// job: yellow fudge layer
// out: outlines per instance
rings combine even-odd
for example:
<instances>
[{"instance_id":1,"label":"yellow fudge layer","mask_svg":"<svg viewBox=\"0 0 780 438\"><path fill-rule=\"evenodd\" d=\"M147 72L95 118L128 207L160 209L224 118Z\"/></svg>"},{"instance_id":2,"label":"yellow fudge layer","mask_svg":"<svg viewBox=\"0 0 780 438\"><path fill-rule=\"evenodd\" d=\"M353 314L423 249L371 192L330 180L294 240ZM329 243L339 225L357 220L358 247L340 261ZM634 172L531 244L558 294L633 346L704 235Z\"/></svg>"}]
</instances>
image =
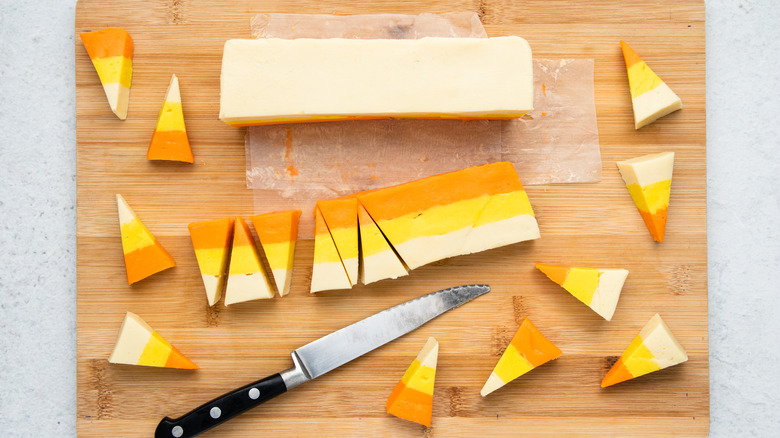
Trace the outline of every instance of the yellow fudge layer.
<instances>
[{"instance_id":1,"label":"yellow fudge layer","mask_svg":"<svg viewBox=\"0 0 780 438\"><path fill-rule=\"evenodd\" d=\"M523 241L536 239L540 237L540 231L529 200L524 189L508 193L492 195L481 213L477 222L467 237L461 252L463 254L469 254L503 246Z\"/></svg>"},{"instance_id":2,"label":"yellow fudge layer","mask_svg":"<svg viewBox=\"0 0 780 438\"><path fill-rule=\"evenodd\" d=\"M377 225L388 238L409 269L413 269L432 262L453 256L460 255L467 237L471 232L480 212L488 200L489 196L482 196L478 198L455 202L448 205L433 207L423 212L409 214L402 217L389 220L376 220Z\"/></svg>"}]
</instances>

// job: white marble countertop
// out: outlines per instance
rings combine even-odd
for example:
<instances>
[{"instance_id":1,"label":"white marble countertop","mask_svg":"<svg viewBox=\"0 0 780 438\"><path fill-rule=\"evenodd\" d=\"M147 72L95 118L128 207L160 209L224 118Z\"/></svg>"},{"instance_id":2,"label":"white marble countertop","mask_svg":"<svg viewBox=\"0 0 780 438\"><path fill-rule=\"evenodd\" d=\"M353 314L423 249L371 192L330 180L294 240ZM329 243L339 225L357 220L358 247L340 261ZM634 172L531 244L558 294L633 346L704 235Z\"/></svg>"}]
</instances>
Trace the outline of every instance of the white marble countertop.
<instances>
[{"instance_id":1,"label":"white marble countertop","mask_svg":"<svg viewBox=\"0 0 780 438\"><path fill-rule=\"evenodd\" d=\"M0 427L3 436L76 436L76 170L74 41L73 29L75 2L56 0L17 2L2 0L0 6ZM775 278L780 266L780 193L773 180L780 172L780 2L769 0L712 0L706 1L709 279L711 394L711 435L717 437L780 436L780 371L780 293Z\"/></svg>"}]
</instances>

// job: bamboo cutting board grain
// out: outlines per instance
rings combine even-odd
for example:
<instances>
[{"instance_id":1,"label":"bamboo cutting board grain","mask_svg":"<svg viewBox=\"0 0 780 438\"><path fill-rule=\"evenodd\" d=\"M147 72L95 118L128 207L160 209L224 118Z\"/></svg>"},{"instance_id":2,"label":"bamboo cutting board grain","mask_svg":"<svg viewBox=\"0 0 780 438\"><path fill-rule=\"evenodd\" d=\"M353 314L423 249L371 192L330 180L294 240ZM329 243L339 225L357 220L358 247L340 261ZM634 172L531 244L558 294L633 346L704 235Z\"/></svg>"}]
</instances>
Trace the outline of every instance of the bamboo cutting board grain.
<instances>
[{"instance_id":1,"label":"bamboo cutting board grain","mask_svg":"<svg viewBox=\"0 0 780 438\"><path fill-rule=\"evenodd\" d=\"M704 6L702 1L593 1L589 2L484 0L355 2L302 0L293 2L168 0L156 1L81 0L77 7L75 32L124 26L135 41L134 71L128 118L122 123L111 113L96 74L78 38L76 44L78 196L78 432L81 437L150 436L163 415L177 416L224 392L291 366L290 351L327 333L390 306L435 290L464 283L489 283L494 291L394 342L203 435L213 437L302 436L458 436L574 435L581 436L706 436L709 420L705 150L705 71ZM450 259L415 270L407 278L312 296L308 294L313 248L311 240L298 243L291 295L281 299L209 309L186 227L189 222L226 216L246 216L270 210L253 204L252 192L245 188L244 130L231 128L217 120L222 45L227 38L249 37L249 18L260 12L329 13L333 14L477 11L491 36L518 35L527 38L537 58L595 58L596 98L604 177L599 184L527 186L543 234L540 240ZM620 178L614 161L667 150L677 152L666 242L653 243ZM691 356L687 363L604 390L598 385L605 372L651 316L659 311ZM631 272L612 323L603 320L533 268L533 262L628 268ZM434 425L429 429L384 414L384 401L428 336L436 336L441 345L434 401ZM113 365L106 362L125 311L134 311L202 368L196 372ZM682 98L685 108L638 132L633 129L630 99L618 39L625 39ZM561 358L530 373L483 400L478 392L520 322L526 316L565 353ZM126 285L114 193L121 193L176 260L177 266L130 287ZM179 75L187 127L196 160L193 165L147 162L145 154L171 73Z\"/></svg>"}]
</instances>

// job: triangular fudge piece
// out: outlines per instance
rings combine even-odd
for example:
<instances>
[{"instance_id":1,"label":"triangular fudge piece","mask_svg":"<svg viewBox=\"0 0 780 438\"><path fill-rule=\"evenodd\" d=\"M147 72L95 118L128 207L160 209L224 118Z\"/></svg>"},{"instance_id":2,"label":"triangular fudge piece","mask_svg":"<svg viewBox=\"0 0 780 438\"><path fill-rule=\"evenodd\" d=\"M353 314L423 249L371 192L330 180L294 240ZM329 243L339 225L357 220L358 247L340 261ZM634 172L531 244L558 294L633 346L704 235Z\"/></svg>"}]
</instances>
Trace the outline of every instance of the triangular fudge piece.
<instances>
[{"instance_id":1,"label":"triangular fudge piece","mask_svg":"<svg viewBox=\"0 0 780 438\"><path fill-rule=\"evenodd\" d=\"M601 384L602 388L609 386L681 363L688 360L687 354L658 314L655 314L605 376Z\"/></svg>"},{"instance_id":2,"label":"triangular fudge piece","mask_svg":"<svg viewBox=\"0 0 780 438\"><path fill-rule=\"evenodd\" d=\"M174 74L171 79L166 96L159 114L157 123L148 149L147 160L158 160L177 161L189 163L193 162L193 156L188 138L184 121L178 78Z\"/></svg>"},{"instance_id":3,"label":"triangular fudge piece","mask_svg":"<svg viewBox=\"0 0 780 438\"><path fill-rule=\"evenodd\" d=\"M234 226L234 220L230 217L200 222L190 223L188 227L205 288L209 306L213 306L221 297L226 275L227 265Z\"/></svg>"},{"instance_id":4,"label":"triangular fudge piece","mask_svg":"<svg viewBox=\"0 0 780 438\"><path fill-rule=\"evenodd\" d=\"M80 37L86 49L99 76L112 111L122 120L126 119L128 107L132 73L133 45L132 39L125 29L117 28L108 28L100 31L81 33Z\"/></svg>"},{"instance_id":5,"label":"triangular fudge piece","mask_svg":"<svg viewBox=\"0 0 780 438\"><path fill-rule=\"evenodd\" d=\"M635 122L635 130L645 126L664 116L682 108L682 104L680 99L665 82L660 79L634 51L624 41L620 41L627 70Z\"/></svg>"},{"instance_id":6,"label":"triangular fudge piece","mask_svg":"<svg viewBox=\"0 0 780 438\"><path fill-rule=\"evenodd\" d=\"M361 280L363 284L369 284L384 279L408 275L408 272L401 261L395 253L373 220L362 205L358 205L358 211L360 230L361 257L360 272Z\"/></svg>"},{"instance_id":7,"label":"triangular fudge piece","mask_svg":"<svg viewBox=\"0 0 780 438\"><path fill-rule=\"evenodd\" d=\"M671 184L673 170L674 152L665 152L644 156L616 163L632 198L654 240L658 242L663 242L670 198Z\"/></svg>"},{"instance_id":8,"label":"triangular fudge piece","mask_svg":"<svg viewBox=\"0 0 780 438\"><path fill-rule=\"evenodd\" d=\"M174 260L149 231L130 207L122 196L117 194L117 201L122 243L128 283L132 284L156 273L175 266Z\"/></svg>"},{"instance_id":9,"label":"triangular fudge piece","mask_svg":"<svg viewBox=\"0 0 780 438\"><path fill-rule=\"evenodd\" d=\"M298 226L301 210L289 210L258 215L250 217L257 233L272 272L280 296L286 296L290 289L293 261L298 232Z\"/></svg>"},{"instance_id":10,"label":"triangular fudge piece","mask_svg":"<svg viewBox=\"0 0 780 438\"><path fill-rule=\"evenodd\" d=\"M522 323L485 384L480 393L483 397L487 395L533 369L551 360L558 358L563 353L537 330L527 317Z\"/></svg>"},{"instance_id":11,"label":"triangular fudge piece","mask_svg":"<svg viewBox=\"0 0 780 438\"><path fill-rule=\"evenodd\" d=\"M315 207L315 239L314 254L312 278L310 292L313 293L326 290L351 289L352 285L340 258L333 239L319 209Z\"/></svg>"},{"instance_id":12,"label":"triangular fudge piece","mask_svg":"<svg viewBox=\"0 0 780 438\"><path fill-rule=\"evenodd\" d=\"M439 345L435 338L430 337L392 392L386 403L387 412L394 416L430 427L432 415L432 407L434 387Z\"/></svg>"},{"instance_id":13,"label":"triangular fudge piece","mask_svg":"<svg viewBox=\"0 0 780 438\"><path fill-rule=\"evenodd\" d=\"M227 287L225 294L225 306L236 303L259 299L268 299L274 297L274 290L264 270L250 230L243 218L237 217L235 221Z\"/></svg>"},{"instance_id":14,"label":"triangular fudge piece","mask_svg":"<svg viewBox=\"0 0 780 438\"><path fill-rule=\"evenodd\" d=\"M609 322L612 317L616 308L622 288L629 271L622 269L602 269L559 266L537 263L536 267L554 281Z\"/></svg>"},{"instance_id":15,"label":"triangular fudge piece","mask_svg":"<svg viewBox=\"0 0 780 438\"><path fill-rule=\"evenodd\" d=\"M188 359L155 331L144 321L134 313L127 312L120 329L119 335L114 349L108 360L110 363L185 369L198 369L199 367Z\"/></svg>"},{"instance_id":16,"label":"triangular fudge piece","mask_svg":"<svg viewBox=\"0 0 780 438\"><path fill-rule=\"evenodd\" d=\"M329 230L337 249L342 262L352 285L358 284L358 257L359 253L358 246L358 222L357 199L353 196L349 197L320 201L316 204Z\"/></svg>"}]
</instances>

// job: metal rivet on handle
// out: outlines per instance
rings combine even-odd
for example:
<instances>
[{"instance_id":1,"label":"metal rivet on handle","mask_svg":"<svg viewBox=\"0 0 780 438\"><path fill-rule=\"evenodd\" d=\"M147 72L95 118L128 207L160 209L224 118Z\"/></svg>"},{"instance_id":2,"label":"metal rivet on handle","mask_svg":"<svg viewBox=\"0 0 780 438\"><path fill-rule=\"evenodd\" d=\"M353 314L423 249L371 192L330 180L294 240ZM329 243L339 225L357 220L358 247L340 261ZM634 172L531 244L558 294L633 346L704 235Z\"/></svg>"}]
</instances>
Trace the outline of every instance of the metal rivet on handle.
<instances>
[{"instance_id":1,"label":"metal rivet on handle","mask_svg":"<svg viewBox=\"0 0 780 438\"><path fill-rule=\"evenodd\" d=\"M255 388L251 388L248 393L249 397L254 400L258 399L260 395L260 393L259 389Z\"/></svg>"},{"instance_id":2,"label":"metal rivet on handle","mask_svg":"<svg viewBox=\"0 0 780 438\"><path fill-rule=\"evenodd\" d=\"M179 438L183 435L184 431L182 427L177 425L178 426L173 427L173 428L171 432L173 437L178 438Z\"/></svg>"},{"instance_id":3,"label":"metal rivet on handle","mask_svg":"<svg viewBox=\"0 0 780 438\"><path fill-rule=\"evenodd\" d=\"M210 411L210 416L214 419L216 419L220 417L221 415L221 409L218 407L212 407Z\"/></svg>"}]
</instances>

